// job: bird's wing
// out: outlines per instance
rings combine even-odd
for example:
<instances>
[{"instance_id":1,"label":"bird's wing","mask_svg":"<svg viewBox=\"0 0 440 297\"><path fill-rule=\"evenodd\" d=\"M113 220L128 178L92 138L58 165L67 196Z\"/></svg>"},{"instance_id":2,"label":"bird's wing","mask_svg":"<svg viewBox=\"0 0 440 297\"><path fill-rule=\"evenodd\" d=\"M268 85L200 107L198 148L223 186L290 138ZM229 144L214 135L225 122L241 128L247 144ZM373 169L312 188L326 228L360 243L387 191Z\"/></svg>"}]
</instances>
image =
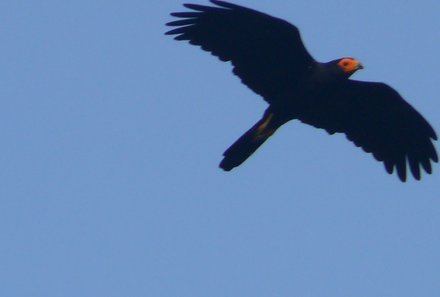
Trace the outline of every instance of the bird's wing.
<instances>
[{"instance_id":1,"label":"bird's wing","mask_svg":"<svg viewBox=\"0 0 440 297\"><path fill-rule=\"evenodd\" d=\"M420 164L427 173L432 173L431 161L438 162L438 157L432 140L437 140L436 133L427 121L391 87L382 83L347 80L346 82L323 89L319 97L304 115L299 117L301 121L319 128L323 128L330 134L341 132L346 134L347 138L367 152L372 153L377 160L383 162L388 173L392 174L395 167L399 177L402 181L406 180L407 163L413 175L418 181L421 177Z\"/></svg>"},{"instance_id":2,"label":"bird's wing","mask_svg":"<svg viewBox=\"0 0 440 297\"><path fill-rule=\"evenodd\" d=\"M171 15L183 19L168 23L167 26L176 26L177 28L166 33L170 35L176 35L175 40L188 40L191 44L196 45L218 57L223 61L231 61L234 67L233 72L241 78L242 82L270 103L283 99L279 96L296 82L314 61L303 45L298 29L288 22L248 8L221 1L212 0L211 2L217 6L213 7L191 4L183 5L193 11L189 12L171 13Z\"/></svg>"}]
</instances>

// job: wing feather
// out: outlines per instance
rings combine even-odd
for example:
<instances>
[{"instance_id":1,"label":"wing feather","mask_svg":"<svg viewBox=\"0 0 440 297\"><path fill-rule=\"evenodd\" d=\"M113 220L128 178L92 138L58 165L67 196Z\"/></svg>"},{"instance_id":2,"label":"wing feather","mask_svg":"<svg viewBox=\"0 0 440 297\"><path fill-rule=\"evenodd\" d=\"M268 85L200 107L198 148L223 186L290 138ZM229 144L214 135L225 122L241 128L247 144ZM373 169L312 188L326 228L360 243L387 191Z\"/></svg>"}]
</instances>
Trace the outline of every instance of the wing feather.
<instances>
[{"instance_id":1,"label":"wing feather","mask_svg":"<svg viewBox=\"0 0 440 297\"><path fill-rule=\"evenodd\" d=\"M383 162L387 172L391 174L395 171L403 182L407 179L407 166L416 180L421 178L420 166L429 174L433 172L431 162L438 162L438 156L433 143L437 138L435 131L425 119L391 87L382 83L348 80L342 83L332 85L327 88L323 88L322 92L313 103L304 115L299 116L299 120L316 127L325 129L330 133L340 132L346 134L347 138L367 152L372 153L377 160Z\"/></svg>"},{"instance_id":2,"label":"wing feather","mask_svg":"<svg viewBox=\"0 0 440 297\"><path fill-rule=\"evenodd\" d=\"M280 94L285 94L292 85L300 80L304 73L315 62L305 48L297 28L293 25L285 21L251 9L222 1L210 1L217 6L208 6L192 4L183 5L193 11L174 13L170 15L184 19L167 23L168 26L178 27L167 32L168 35L176 35L175 40L188 40L191 44L200 46L204 50L208 51L223 61L230 61L234 66L233 73L240 77L243 83L270 103L285 99Z\"/></svg>"}]
</instances>

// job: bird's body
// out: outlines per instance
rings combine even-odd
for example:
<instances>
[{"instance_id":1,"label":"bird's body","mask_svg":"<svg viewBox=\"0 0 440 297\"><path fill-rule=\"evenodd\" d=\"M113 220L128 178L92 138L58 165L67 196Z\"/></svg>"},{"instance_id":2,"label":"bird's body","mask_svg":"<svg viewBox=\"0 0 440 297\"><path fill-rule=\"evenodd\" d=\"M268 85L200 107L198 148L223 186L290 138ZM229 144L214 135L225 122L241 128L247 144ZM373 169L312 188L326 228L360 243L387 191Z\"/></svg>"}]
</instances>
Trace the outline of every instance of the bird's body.
<instances>
[{"instance_id":1,"label":"bird's body","mask_svg":"<svg viewBox=\"0 0 440 297\"><path fill-rule=\"evenodd\" d=\"M378 160L383 162L388 173L392 173L395 168L400 179L405 182L407 163L415 179L421 179L420 166L428 173L432 172L431 161L437 162L438 158L432 140L438 139L433 129L425 119L394 90L386 84L375 82L365 82L348 79L352 74L364 67L354 58L344 58L322 63L315 61L307 51L301 40L298 29L288 22L248 8L221 1L212 0L216 7L188 4L184 5L194 11L171 14L182 19L167 24L179 27L168 32L178 40L188 40L191 44L200 46L222 60L232 62L234 74L240 77L243 83L270 103L262 118L232 145L224 154L220 167L228 171L241 164L272 135L281 126L287 122L295 119L318 128L325 129L329 134L345 133L347 138L374 156Z\"/></svg>"}]
</instances>

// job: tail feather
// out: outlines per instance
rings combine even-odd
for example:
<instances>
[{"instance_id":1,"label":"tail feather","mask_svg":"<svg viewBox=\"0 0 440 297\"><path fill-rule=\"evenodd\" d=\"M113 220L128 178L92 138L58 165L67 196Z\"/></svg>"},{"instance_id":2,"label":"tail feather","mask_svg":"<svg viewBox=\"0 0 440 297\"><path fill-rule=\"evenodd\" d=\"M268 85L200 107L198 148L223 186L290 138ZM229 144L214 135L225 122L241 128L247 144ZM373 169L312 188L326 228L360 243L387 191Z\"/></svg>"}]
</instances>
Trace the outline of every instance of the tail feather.
<instances>
[{"instance_id":1,"label":"tail feather","mask_svg":"<svg viewBox=\"0 0 440 297\"><path fill-rule=\"evenodd\" d=\"M221 162L219 166L226 171L229 171L236 167L240 165L246 160L278 129L281 125L274 120L274 113L266 112L262 119L258 122L244 134L233 144L224 152L224 158Z\"/></svg>"}]
</instances>

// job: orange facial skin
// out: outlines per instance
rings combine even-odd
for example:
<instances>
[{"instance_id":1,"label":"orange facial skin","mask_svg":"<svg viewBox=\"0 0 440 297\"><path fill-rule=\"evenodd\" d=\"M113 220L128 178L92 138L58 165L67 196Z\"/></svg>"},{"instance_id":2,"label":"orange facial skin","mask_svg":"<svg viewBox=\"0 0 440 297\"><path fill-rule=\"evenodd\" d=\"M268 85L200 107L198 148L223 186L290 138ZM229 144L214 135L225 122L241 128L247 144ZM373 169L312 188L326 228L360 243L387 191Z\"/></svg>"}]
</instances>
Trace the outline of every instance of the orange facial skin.
<instances>
[{"instance_id":1,"label":"orange facial skin","mask_svg":"<svg viewBox=\"0 0 440 297\"><path fill-rule=\"evenodd\" d=\"M357 60L353 58L343 58L338 62L338 66L346 73L350 74L350 75L357 71L357 70L362 69L364 68L362 64Z\"/></svg>"}]
</instances>

